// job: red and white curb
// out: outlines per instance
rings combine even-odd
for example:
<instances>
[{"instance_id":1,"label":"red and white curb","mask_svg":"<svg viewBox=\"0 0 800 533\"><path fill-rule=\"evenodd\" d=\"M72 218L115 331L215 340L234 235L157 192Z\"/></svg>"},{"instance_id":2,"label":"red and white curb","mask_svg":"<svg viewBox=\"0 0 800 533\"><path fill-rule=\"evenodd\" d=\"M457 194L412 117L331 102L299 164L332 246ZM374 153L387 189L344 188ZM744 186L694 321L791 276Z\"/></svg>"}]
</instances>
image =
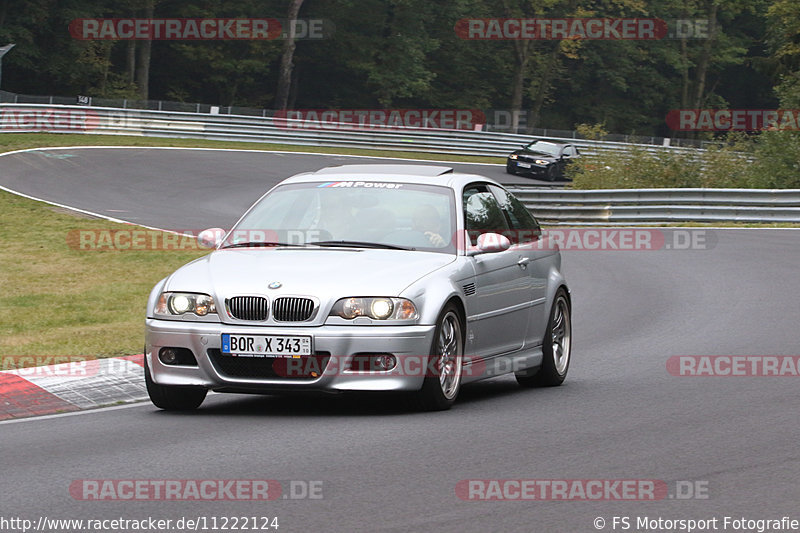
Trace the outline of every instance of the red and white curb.
<instances>
[{"instance_id":1,"label":"red and white curb","mask_svg":"<svg viewBox=\"0 0 800 533\"><path fill-rule=\"evenodd\" d=\"M144 380L144 356L140 355L82 361L79 366L74 362L4 371L0 371L0 421L10 419L69 412L143 400L148 398Z\"/></svg>"}]
</instances>

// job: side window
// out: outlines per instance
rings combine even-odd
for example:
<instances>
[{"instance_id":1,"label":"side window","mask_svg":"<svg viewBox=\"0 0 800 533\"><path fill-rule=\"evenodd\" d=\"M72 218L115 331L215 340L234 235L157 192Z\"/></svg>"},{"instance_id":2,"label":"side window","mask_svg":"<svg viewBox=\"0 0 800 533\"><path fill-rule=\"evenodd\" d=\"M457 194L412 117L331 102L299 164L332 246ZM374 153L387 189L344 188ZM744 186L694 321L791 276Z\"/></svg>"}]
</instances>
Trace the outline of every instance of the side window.
<instances>
[{"instance_id":1,"label":"side window","mask_svg":"<svg viewBox=\"0 0 800 533\"><path fill-rule=\"evenodd\" d=\"M496 233L507 234L509 228L502 210L496 199L485 185L472 185L465 188L463 196L465 227L467 231L472 245L476 245L478 236L485 233Z\"/></svg>"},{"instance_id":2,"label":"side window","mask_svg":"<svg viewBox=\"0 0 800 533\"><path fill-rule=\"evenodd\" d=\"M512 231L506 234L513 244L525 243L537 240L541 235L541 230L539 225L535 218L521 202L503 188L492 185L488 186L496 197Z\"/></svg>"},{"instance_id":3,"label":"side window","mask_svg":"<svg viewBox=\"0 0 800 533\"><path fill-rule=\"evenodd\" d=\"M570 157L568 156L573 156L576 154L575 149L571 146L567 146L564 150L564 156Z\"/></svg>"}]
</instances>

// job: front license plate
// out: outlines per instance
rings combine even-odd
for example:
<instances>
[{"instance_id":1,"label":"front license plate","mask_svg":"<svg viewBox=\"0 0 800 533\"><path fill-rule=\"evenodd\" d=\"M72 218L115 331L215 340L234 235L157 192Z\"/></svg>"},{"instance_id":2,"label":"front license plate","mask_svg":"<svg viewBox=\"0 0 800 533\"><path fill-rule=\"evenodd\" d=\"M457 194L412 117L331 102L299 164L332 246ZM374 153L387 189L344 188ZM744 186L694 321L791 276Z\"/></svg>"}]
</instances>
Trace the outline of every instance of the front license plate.
<instances>
[{"instance_id":1,"label":"front license plate","mask_svg":"<svg viewBox=\"0 0 800 533\"><path fill-rule=\"evenodd\" d=\"M517 165L518 167L525 168L531 168L531 164L529 163L518 162Z\"/></svg>"},{"instance_id":2,"label":"front license plate","mask_svg":"<svg viewBox=\"0 0 800 533\"><path fill-rule=\"evenodd\" d=\"M257 335L222 334L222 354L255 357L263 356L280 357L297 357L312 355L312 336Z\"/></svg>"}]
</instances>

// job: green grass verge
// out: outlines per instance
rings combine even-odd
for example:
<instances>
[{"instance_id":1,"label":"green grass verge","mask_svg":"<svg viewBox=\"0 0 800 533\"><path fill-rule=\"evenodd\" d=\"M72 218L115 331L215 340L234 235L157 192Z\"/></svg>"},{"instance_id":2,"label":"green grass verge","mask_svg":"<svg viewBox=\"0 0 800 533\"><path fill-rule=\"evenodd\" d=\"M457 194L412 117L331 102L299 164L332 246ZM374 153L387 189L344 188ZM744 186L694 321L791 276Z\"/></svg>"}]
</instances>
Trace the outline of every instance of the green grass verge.
<instances>
[{"instance_id":1,"label":"green grass verge","mask_svg":"<svg viewBox=\"0 0 800 533\"><path fill-rule=\"evenodd\" d=\"M141 353L143 342L143 325L147 295L155 283L181 265L208 252L199 250L111 250L95 251L81 250L67 244L70 231L121 229L130 230L136 227L78 215L0 190L0 285L3 289L0 295L0 355L51 355L112 356Z\"/></svg>"}]
</instances>

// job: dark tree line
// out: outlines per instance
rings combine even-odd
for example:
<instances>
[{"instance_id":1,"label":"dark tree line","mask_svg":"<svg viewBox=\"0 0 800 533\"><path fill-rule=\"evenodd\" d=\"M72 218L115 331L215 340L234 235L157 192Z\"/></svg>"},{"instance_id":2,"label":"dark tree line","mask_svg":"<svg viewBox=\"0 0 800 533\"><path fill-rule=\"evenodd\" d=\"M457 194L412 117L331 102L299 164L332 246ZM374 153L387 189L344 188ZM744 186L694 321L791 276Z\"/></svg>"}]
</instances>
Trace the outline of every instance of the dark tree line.
<instances>
[{"instance_id":1,"label":"dark tree line","mask_svg":"<svg viewBox=\"0 0 800 533\"><path fill-rule=\"evenodd\" d=\"M800 4L795 0L449 0L127 0L0 0L0 46L12 42L17 45L3 60L2 89L18 93L140 98L271 108L397 108L518 109L524 111L528 126L571 129L577 124L602 124L608 132L668 135L664 119L670 109L723 107L770 108L800 105ZM95 17L116 18L142 17L322 19L336 29L327 39L220 41L77 40L68 31L70 20ZM460 19L480 17L655 17L669 21L677 19L707 21L707 37L648 40L469 40L460 38L453 29Z\"/></svg>"}]
</instances>

